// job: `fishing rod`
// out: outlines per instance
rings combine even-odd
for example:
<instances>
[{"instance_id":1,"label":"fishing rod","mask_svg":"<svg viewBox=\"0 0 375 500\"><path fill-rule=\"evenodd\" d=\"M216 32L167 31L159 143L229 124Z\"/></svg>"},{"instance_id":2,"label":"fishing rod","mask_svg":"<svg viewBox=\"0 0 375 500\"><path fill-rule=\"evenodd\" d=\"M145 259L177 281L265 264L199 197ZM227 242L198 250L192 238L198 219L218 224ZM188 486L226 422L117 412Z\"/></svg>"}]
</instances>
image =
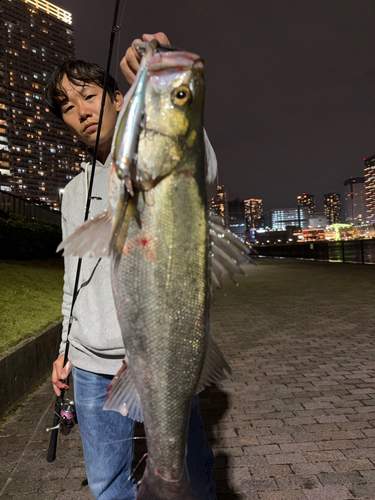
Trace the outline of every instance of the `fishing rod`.
<instances>
[{"instance_id":1,"label":"fishing rod","mask_svg":"<svg viewBox=\"0 0 375 500\"><path fill-rule=\"evenodd\" d=\"M49 446L47 453L47 462L53 462L56 457L57 438L59 428L64 435L69 434L70 430L77 422L74 401L70 401L64 399L65 390L61 388L61 395L56 398L54 410L54 417L52 427L47 429L51 434ZM96 139L91 171L90 181L86 203L84 222L88 219L90 209L92 192L99 145L99 141L103 119L105 102L107 93L108 81L110 71L115 35L120 29L117 22L120 0L116 0L110 38L108 55L103 87L103 91ZM69 321L67 333L67 338L63 366L68 362L69 347L70 345L69 336L73 320L73 310L79 291L79 283L82 261L80 257L78 260ZM67 380L67 385L69 380L69 374Z\"/></svg>"}]
</instances>

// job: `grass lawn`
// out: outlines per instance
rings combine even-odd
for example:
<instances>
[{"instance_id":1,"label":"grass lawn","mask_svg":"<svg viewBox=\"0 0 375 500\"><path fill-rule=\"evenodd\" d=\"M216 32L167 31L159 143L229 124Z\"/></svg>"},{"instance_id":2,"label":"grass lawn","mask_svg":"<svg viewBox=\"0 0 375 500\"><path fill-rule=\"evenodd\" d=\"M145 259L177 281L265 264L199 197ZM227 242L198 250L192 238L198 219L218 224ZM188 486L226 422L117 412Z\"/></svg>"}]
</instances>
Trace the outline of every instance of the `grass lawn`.
<instances>
[{"instance_id":1,"label":"grass lawn","mask_svg":"<svg viewBox=\"0 0 375 500\"><path fill-rule=\"evenodd\" d=\"M26 338L31 337L61 317L62 290L63 280L63 258L58 259L26 261L0 260L0 354L11 347L15 346L18 342Z\"/></svg>"}]
</instances>

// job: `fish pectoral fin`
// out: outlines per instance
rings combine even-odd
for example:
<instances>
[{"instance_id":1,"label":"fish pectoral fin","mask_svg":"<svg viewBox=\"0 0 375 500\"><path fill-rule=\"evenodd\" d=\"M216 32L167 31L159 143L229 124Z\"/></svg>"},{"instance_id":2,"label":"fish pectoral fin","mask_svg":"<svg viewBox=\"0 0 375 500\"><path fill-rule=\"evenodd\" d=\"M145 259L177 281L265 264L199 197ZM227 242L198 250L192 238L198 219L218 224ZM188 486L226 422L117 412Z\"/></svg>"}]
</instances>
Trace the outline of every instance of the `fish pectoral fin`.
<instances>
[{"instance_id":1,"label":"fish pectoral fin","mask_svg":"<svg viewBox=\"0 0 375 500\"><path fill-rule=\"evenodd\" d=\"M138 393L130 376L130 370L124 366L113 379L108 389L109 393L106 402L104 406L104 410L120 411L121 414L139 422L143 421L142 411Z\"/></svg>"},{"instance_id":2,"label":"fish pectoral fin","mask_svg":"<svg viewBox=\"0 0 375 500\"><path fill-rule=\"evenodd\" d=\"M211 332L209 332L207 350L200 379L198 384L197 393L201 392L206 386L220 381L226 378L231 374L231 370L216 342Z\"/></svg>"},{"instance_id":3,"label":"fish pectoral fin","mask_svg":"<svg viewBox=\"0 0 375 500\"><path fill-rule=\"evenodd\" d=\"M211 290L213 293L213 287L222 290L222 284L220 280L213 269L211 269L211 284L212 290Z\"/></svg>"},{"instance_id":4,"label":"fish pectoral fin","mask_svg":"<svg viewBox=\"0 0 375 500\"><path fill-rule=\"evenodd\" d=\"M233 233L229 230L224 228L219 217L211 214L209 218L210 253L211 261L211 268L214 275L213 280L215 287L218 288L216 280L220 281L221 275L228 275L235 284L234 276L239 274L246 275L241 266L249 263L256 264L250 257L251 252L256 253L256 251L244 243Z\"/></svg>"},{"instance_id":5,"label":"fish pectoral fin","mask_svg":"<svg viewBox=\"0 0 375 500\"><path fill-rule=\"evenodd\" d=\"M112 217L108 208L94 217L89 219L77 229L67 238L60 243L57 249L57 252L64 249L64 255L73 255L81 257L88 253L90 257L98 258L101 257L108 256L109 252L109 243L112 230Z\"/></svg>"},{"instance_id":6,"label":"fish pectoral fin","mask_svg":"<svg viewBox=\"0 0 375 500\"><path fill-rule=\"evenodd\" d=\"M224 241L228 246L230 243L230 250L227 251L228 255L242 263L246 261L252 263L254 263L249 256L251 254L258 255L258 253L253 247L246 244L237 236L231 231L223 226L222 219L216 215L211 212L209 215L209 224L210 230L213 230L223 243L221 245L224 250Z\"/></svg>"}]
</instances>

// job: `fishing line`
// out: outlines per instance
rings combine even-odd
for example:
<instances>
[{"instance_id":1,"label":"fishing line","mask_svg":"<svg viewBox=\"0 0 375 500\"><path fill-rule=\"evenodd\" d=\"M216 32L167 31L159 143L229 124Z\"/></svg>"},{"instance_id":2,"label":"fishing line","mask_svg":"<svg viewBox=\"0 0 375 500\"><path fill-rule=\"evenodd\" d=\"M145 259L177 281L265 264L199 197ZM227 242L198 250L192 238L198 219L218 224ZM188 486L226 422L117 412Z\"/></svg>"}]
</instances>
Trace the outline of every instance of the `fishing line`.
<instances>
[{"instance_id":1,"label":"fishing line","mask_svg":"<svg viewBox=\"0 0 375 500\"><path fill-rule=\"evenodd\" d=\"M96 264L91 273L90 277L83 283L81 285L77 292L77 296L79 292L83 287L84 287L88 285L91 281L98 266L101 261L101 258L99 258Z\"/></svg>"},{"instance_id":2,"label":"fishing line","mask_svg":"<svg viewBox=\"0 0 375 500\"><path fill-rule=\"evenodd\" d=\"M25 455L26 452L31 442L34 438L44 418L51 407L54 403L55 401L55 397L54 395L49 404L43 414L40 418L38 422L32 435L26 445L21 455L17 461L15 466L12 470L3 488L0 492L0 498L4 493L7 487L11 481L12 479L13 474L16 472L19 465Z\"/></svg>"},{"instance_id":3,"label":"fishing line","mask_svg":"<svg viewBox=\"0 0 375 500\"><path fill-rule=\"evenodd\" d=\"M135 472L141 463L147 456L149 454L145 453L139 461L138 463L133 470L129 476L127 480L128 483L134 475L135 473ZM137 485L141 482L139 481Z\"/></svg>"},{"instance_id":4,"label":"fishing line","mask_svg":"<svg viewBox=\"0 0 375 500\"><path fill-rule=\"evenodd\" d=\"M113 443L121 443L126 441L137 440L142 440L148 439L144 436L135 436L137 437L126 438L119 440L112 441L106 442L102 442L103 446L104 444Z\"/></svg>"}]
</instances>

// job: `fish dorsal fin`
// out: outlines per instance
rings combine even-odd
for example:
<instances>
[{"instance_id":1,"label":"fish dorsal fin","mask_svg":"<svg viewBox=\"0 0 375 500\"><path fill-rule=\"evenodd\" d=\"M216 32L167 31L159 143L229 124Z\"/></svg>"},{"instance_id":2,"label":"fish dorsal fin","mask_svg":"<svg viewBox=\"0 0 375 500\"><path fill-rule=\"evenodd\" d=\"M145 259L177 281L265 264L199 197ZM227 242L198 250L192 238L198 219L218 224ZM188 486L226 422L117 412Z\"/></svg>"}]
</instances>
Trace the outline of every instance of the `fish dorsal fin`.
<instances>
[{"instance_id":1,"label":"fish dorsal fin","mask_svg":"<svg viewBox=\"0 0 375 500\"><path fill-rule=\"evenodd\" d=\"M107 400L104 406L104 410L120 411L121 414L139 422L143 421L141 406L138 393L130 376L130 371L124 362L123 366L113 379L108 389L109 393Z\"/></svg>"},{"instance_id":2,"label":"fish dorsal fin","mask_svg":"<svg viewBox=\"0 0 375 500\"><path fill-rule=\"evenodd\" d=\"M73 255L81 257L88 253L90 257L96 258L109 256L109 243L113 224L109 208L94 217L89 219L71 234L68 238L61 242L57 249L57 252L64 249L64 255Z\"/></svg>"},{"instance_id":3,"label":"fish dorsal fin","mask_svg":"<svg viewBox=\"0 0 375 500\"><path fill-rule=\"evenodd\" d=\"M211 332L209 332L207 350L200 379L198 384L197 393L201 392L207 385L219 382L227 377L231 374L231 370L216 342Z\"/></svg>"}]
</instances>

